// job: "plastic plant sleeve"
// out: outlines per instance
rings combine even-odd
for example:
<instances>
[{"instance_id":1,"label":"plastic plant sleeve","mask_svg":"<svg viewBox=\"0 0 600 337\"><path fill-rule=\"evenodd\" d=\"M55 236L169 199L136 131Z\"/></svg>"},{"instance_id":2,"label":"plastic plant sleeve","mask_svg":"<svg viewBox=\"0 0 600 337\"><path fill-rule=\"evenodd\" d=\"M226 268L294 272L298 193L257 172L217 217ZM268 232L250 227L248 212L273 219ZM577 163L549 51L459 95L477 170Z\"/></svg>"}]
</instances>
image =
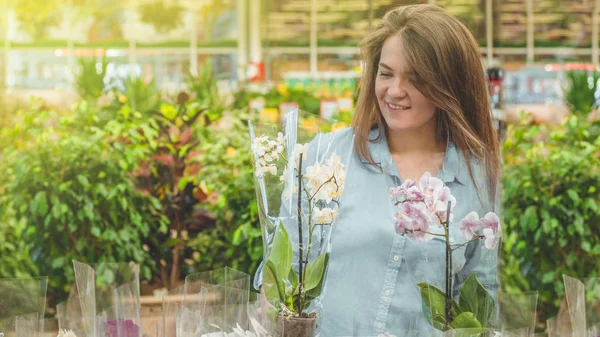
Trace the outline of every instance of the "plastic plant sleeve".
<instances>
[{"instance_id":1,"label":"plastic plant sleeve","mask_svg":"<svg viewBox=\"0 0 600 337\"><path fill-rule=\"evenodd\" d=\"M163 316L162 325L159 330L159 337L177 337L177 333L178 329L177 324L177 319L182 307L184 295L184 285L178 287L167 292L167 294L163 296L162 303L162 314Z\"/></svg>"},{"instance_id":2,"label":"plastic plant sleeve","mask_svg":"<svg viewBox=\"0 0 600 337\"><path fill-rule=\"evenodd\" d=\"M446 261L445 256L439 256L439 252L444 250L445 244L434 239L424 244L411 241L406 242L406 256L409 272L419 294L417 303L421 303L421 314L426 322L421 321L419 335L428 336L468 336L489 333L492 328L498 328L498 308L496 290L496 286L480 280L476 271L471 271L464 256L470 256L476 252L478 261L484 266L497 265L498 249L489 250L483 247L483 241L474 241L466 245L464 250L458 249L452 253L453 267L452 274L450 319L446 327L445 304L446 283L444 272ZM464 319L469 316L475 317L478 322L471 321L475 328L464 328ZM497 277L495 270L487 273L484 281ZM455 241L454 247L466 243ZM427 329L422 328L425 324Z\"/></svg>"},{"instance_id":3,"label":"plastic plant sleeve","mask_svg":"<svg viewBox=\"0 0 600 337\"><path fill-rule=\"evenodd\" d=\"M587 336L586 308L585 291L585 284L577 279L564 275L563 276L565 287L565 296L567 301L570 321L571 321L572 332L573 336Z\"/></svg>"},{"instance_id":4,"label":"plastic plant sleeve","mask_svg":"<svg viewBox=\"0 0 600 337\"><path fill-rule=\"evenodd\" d=\"M277 176L283 175L287 181L283 185L279 178L271 175L261 168L260 157L256 152L252 150L253 164L255 171L255 184L259 214L263 239L263 262L258 270L263 270L271 248L275 234L275 230L282 220L297 220L297 214L290 211L291 207L282 205L292 203L296 199L283 197L284 192L295 196L297 192L293 187L298 182L294 180L296 176L293 165L286 165L285 160L276 160L271 163L276 167ZM286 113L284 125L276 124L262 123L255 125L249 121L250 142L252 142L258 137L267 136L271 140L277 140L279 132L283 137L283 150L282 154L289 162L293 161L296 145L310 143L309 148L311 155L304 154L303 168L318 161L315 157L324 154L324 145L332 145L335 141L335 137L326 137L331 143L320 142L323 134L315 127L302 125L301 112L297 109ZM254 280L254 286L257 290L262 284L261 272ZM350 154L349 148L345 148L338 155Z\"/></svg>"},{"instance_id":5,"label":"plastic plant sleeve","mask_svg":"<svg viewBox=\"0 0 600 337\"><path fill-rule=\"evenodd\" d=\"M234 288L224 287L219 285L213 286L207 285L208 294L215 294L210 297L216 299L212 301L206 300L205 321L206 332L231 332L238 328L244 331L248 331L250 327L250 321L248 315L248 291Z\"/></svg>"},{"instance_id":6,"label":"plastic plant sleeve","mask_svg":"<svg viewBox=\"0 0 600 337\"><path fill-rule=\"evenodd\" d=\"M86 336L91 337L96 337L97 329L96 304L95 273L94 269L89 265L74 260L73 263L75 278L78 291L81 311Z\"/></svg>"},{"instance_id":7,"label":"plastic plant sleeve","mask_svg":"<svg viewBox=\"0 0 600 337\"><path fill-rule=\"evenodd\" d=\"M563 279L565 287L565 296L562 302L557 316L552 318L547 321L547 332L549 337L558 336L598 336L599 318L594 314L600 305L599 301L600 295L598 285L598 279L594 278L585 281L586 283L563 274Z\"/></svg>"},{"instance_id":8,"label":"plastic plant sleeve","mask_svg":"<svg viewBox=\"0 0 600 337\"><path fill-rule=\"evenodd\" d=\"M81 304L79 299L77 295L70 297L64 302L57 304L57 315L59 330L70 330L74 332L76 336L85 336L85 331L84 322L82 314Z\"/></svg>"},{"instance_id":9,"label":"plastic plant sleeve","mask_svg":"<svg viewBox=\"0 0 600 337\"><path fill-rule=\"evenodd\" d=\"M205 329L205 309L206 303L205 303L208 290L203 288L196 294L186 294L183 300L181 308L177 316L177 337L192 337L201 335Z\"/></svg>"},{"instance_id":10,"label":"plastic plant sleeve","mask_svg":"<svg viewBox=\"0 0 600 337\"><path fill-rule=\"evenodd\" d=\"M593 336L600 336L600 278L590 278L585 281L585 287L586 309L586 315L588 335Z\"/></svg>"},{"instance_id":11,"label":"plastic plant sleeve","mask_svg":"<svg viewBox=\"0 0 600 337\"><path fill-rule=\"evenodd\" d=\"M39 313L33 313L26 315L17 317L15 321L15 327L16 337L38 337L42 331L40 328L40 324L41 322Z\"/></svg>"},{"instance_id":12,"label":"plastic plant sleeve","mask_svg":"<svg viewBox=\"0 0 600 337\"><path fill-rule=\"evenodd\" d=\"M227 267L216 270L196 273L186 276L184 286L184 294L197 294L201 290L203 285L216 285L250 291L250 276L246 273Z\"/></svg>"},{"instance_id":13,"label":"plastic plant sleeve","mask_svg":"<svg viewBox=\"0 0 600 337\"><path fill-rule=\"evenodd\" d=\"M250 278L248 274L227 267L217 270L193 274L186 277L184 288L185 297L182 311L183 315L181 325L186 326L193 326L188 321L194 317L201 317L194 322L203 323L193 327L192 331L199 331L206 334L217 333L227 333L232 332L234 328L247 329L249 325L248 312Z\"/></svg>"},{"instance_id":14,"label":"plastic plant sleeve","mask_svg":"<svg viewBox=\"0 0 600 337\"><path fill-rule=\"evenodd\" d=\"M535 329L538 298L538 292L506 293L500 292L498 299L500 308L499 319L499 327L504 335L517 336L528 336L534 333Z\"/></svg>"},{"instance_id":15,"label":"plastic plant sleeve","mask_svg":"<svg viewBox=\"0 0 600 337\"><path fill-rule=\"evenodd\" d=\"M114 297L117 322L117 333L118 337L141 337L142 333L141 328L140 305L139 299L140 297L139 280L135 280L117 287L114 291Z\"/></svg>"},{"instance_id":16,"label":"plastic plant sleeve","mask_svg":"<svg viewBox=\"0 0 600 337\"><path fill-rule=\"evenodd\" d=\"M47 277L36 277L38 278L16 279L0 279L0 333L5 334L5 337L9 337L16 332L16 317L34 314L38 314L41 318L45 313L46 307Z\"/></svg>"},{"instance_id":17,"label":"plastic plant sleeve","mask_svg":"<svg viewBox=\"0 0 600 337\"><path fill-rule=\"evenodd\" d=\"M263 337L272 336L275 329L275 318L278 310L272 306L263 293L252 293L251 291L249 300L248 309L249 331L257 337Z\"/></svg>"},{"instance_id":18,"label":"plastic plant sleeve","mask_svg":"<svg viewBox=\"0 0 600 337\"><path fill-rule=\"evenodd\" d=\"M390 191L396 210L395 230L405 242L404 262L413 283L418 287L423 314L432 335L441 335L441 331L451 334L477 334L496 327L498 316L498 255L501 238L501 223L498 208L498 200L491 202L493 195L499 195L499 191L492 191L491 186L497 188L485 169L485 161L480 154L468 151L461 151L449 146L446 152L433 156L431 160L443 158L443 165L435 175L426 173L416 181L406 180ZM470 158L472 165L470 170L464 158ZM435 161L428 166L435 167Z\"/></svg>"},{"instance_id":19,"label":"plastic plant sleeve","mask_svg":"<svg viewBox=\"0 0 600 337\"><path fill-rule=\"evenodd\" d=\"M324 134L313 128L301 126L298 109L287 113L283 127L261 125L255 129L250 122L250 134L254 159L255 179L265 258L261 264L254 283L255 288L264 287L273 306L280 309L282 314L291 317L314 315L320 320L322 309L321 299L326 289L328 259L331 248L331 236L339 210L339 204L352 147L346 146L354 139L351 133L336 132ZM334 197L322 198L319 191L334 187ZM320 172L333 172L329 180L318 182ZM273 145L265 153L260 141L266 136L270 137L262 145L266 143ZM274 289L279 289L279 295L275 295ZM306 279L308 274L313 276L311 280ZM300 288L305 295L300 297ZM335 171L328 169L335 166Z\"/></svg>"},{"instance_id":20,"label":"plastic plant sleeve","mask_svg":"<svg viewBox=\"0 0 600 337\"><path fill-rule=\"evenodd\" d=\"M532 332L531 332L530 328L520 328L522 329L502 330L501 332L501 336L504 337L528 337L533 336Z\"/></svg>"},{"instance_id":21,"label":"plastic plant sleeve","mask_svg":"<svg viewBox=\"0 0 600 337\"><path fill-rule=\"evenodd\" d=\"M132 263L102 263L91 266L77 261L73 261L76 282L85 329L87 337L105 337L106 333L113 337L123 337L118 335L122 331L132 335L134 330L140 330L139 321L139 312L130 318L123 319L118 316L131 313L132 303L139 302L139 267ZM123 303L119 303L122 297ZM116 294L115 290L120 288Z\"/></svg>"}]
</instances>

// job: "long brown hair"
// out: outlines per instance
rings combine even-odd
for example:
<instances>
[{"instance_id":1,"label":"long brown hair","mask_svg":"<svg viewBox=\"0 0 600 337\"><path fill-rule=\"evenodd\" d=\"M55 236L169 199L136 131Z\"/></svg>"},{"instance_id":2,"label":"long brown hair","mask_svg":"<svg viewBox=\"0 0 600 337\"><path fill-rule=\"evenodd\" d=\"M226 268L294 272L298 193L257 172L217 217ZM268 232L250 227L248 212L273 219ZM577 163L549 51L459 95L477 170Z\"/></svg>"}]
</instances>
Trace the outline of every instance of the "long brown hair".
<instances>
[{"instance_id":1,"label":"long brown hair","mask_svg":"<svg viewBox=\"0 0 600 337\"><path fill-rule=\"evenodd\" d=\"M387 13L371 33L362 40L360 46L364 64L356 110L352 124L356 136L354 146L360 159L375 164L369 149L369 142L380 140L386 125L377 103L375 92L375 82L383 44L390 37L396 35L401 38L408 63L411 68L415 87L438 108L436 133L439 139L451 139L459 151L463 152L471 178L474 183L471 155L481 160L487 174L490 196L494 201L500 169L499 147L496 132L493 126L488 91L482 61L477 42L469 31L462 23L439 7L434 5L411 5L397 8ZM376 139L369 139L369 133L374 128L378 128L379 134Z\"/></svg>"}]
</instances>

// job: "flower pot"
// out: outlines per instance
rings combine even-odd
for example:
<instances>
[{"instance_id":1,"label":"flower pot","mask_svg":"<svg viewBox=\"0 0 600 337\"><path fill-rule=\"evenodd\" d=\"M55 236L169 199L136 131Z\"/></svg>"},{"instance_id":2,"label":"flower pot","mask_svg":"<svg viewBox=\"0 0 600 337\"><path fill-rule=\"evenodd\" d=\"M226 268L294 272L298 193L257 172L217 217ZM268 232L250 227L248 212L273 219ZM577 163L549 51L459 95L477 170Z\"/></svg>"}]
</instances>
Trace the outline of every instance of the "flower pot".
<instances>
[{"instance_id":1,"label":"flower pot","mask_svg":"<svg viewBox=\"0 0 600 337\"><path fill-rule=\"evenodd\" d=\"M301 318L299 317L288 317L279 315L277 319L277 322L275 330L275 337L314 337L315 332L316 328L316 317Z\"/></svg>"}]
</instances>

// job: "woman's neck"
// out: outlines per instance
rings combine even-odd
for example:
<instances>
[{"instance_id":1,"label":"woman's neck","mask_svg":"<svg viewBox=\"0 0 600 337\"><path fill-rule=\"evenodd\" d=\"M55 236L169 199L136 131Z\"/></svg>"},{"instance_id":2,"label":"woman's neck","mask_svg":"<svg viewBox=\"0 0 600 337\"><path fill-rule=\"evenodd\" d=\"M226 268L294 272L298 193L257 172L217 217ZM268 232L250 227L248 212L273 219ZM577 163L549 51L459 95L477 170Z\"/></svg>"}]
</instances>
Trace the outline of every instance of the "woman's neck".
<instances>
[{"instance_id":1,"label":"woman's neck","mask_svg":"<svg viewBox=\"0 0 600 337\"><path fill-rule=\"evenodd\" d=\"M434 132L426 132L426 130L407 130L400 132L387 132L386 135L391 156L396 165L399 173L403 180L410 179L418 182L423 174L427 172L434 176L442 169L443 163L445 157L446 145L438 140Z\"/></svg>"},{"instance_id":2,"label":"woman's neck","mask_svg":"<svg viewBox=\"0 0 600 337\"><path fill-rule=\"evenodd\" d=\"M447 144L441 141L436 137L435 130L431 130L427 129L405 130L401 132L391 132L390 130L386 130L386 136L389 149L391 154L400 156L409 155L409 156L422 154L423 155L439 153L445 152Z\"/></svg>"}]
</instances>

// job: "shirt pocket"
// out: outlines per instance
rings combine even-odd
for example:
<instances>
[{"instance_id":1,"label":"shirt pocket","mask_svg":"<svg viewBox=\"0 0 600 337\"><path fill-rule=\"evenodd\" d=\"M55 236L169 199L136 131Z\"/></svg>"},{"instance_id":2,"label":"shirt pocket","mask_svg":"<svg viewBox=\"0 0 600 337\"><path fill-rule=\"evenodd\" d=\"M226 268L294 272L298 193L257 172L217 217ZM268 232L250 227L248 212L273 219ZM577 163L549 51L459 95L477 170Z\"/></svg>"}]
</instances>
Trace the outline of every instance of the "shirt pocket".
<instances>
[{"instance_id":1,"label":"shirt pocket","mask_svg":"<svg viewBox=\"0 0 600 337\"><path fill-rule=\"evenodd\" d=\"M445 244L442 238L436 238L424 243L416 242L411 239L407 239L405 251L407 270L412 282L415 286L420 283L424 282L439 288L443 290L445 286Z\"/></svg>"},{"instance_id":2,"label":"shirt pocket","mask_svg":"<svg viewBox=\"0 0 600 337\"><path fill-rule=\"evenodd\" d=\"M435 236L429 241L424 243L416 242L410 239L407 242L405 252L408 272L415 284L425 282L437 287L441 290L445 289L446 261L446 246L445 237L439 236ZM463 268L465 264L465 257L466 245L456 249L452 253L452 272L453 276ZM456 247L461 244L464 240L460 241L461 236L457 228L450 227L450 238L457 241L451 241L451 246ZM444 229L440 227L430 227L430 233L444 235Z\"/></svg>"}]
</instances>

